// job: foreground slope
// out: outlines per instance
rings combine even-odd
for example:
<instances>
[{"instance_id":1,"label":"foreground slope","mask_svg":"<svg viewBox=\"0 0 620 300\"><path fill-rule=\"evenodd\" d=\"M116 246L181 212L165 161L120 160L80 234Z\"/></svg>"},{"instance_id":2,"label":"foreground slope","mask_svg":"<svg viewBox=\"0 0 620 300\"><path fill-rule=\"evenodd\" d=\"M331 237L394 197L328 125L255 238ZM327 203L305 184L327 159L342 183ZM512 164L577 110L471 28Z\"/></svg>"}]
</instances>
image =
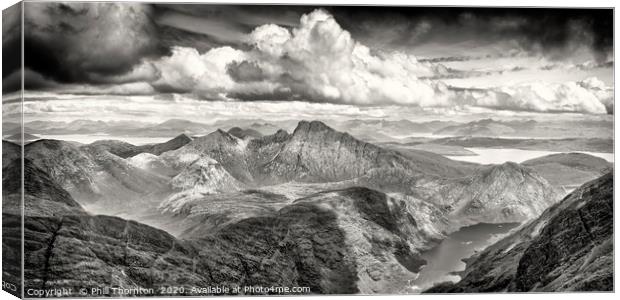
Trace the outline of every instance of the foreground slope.
<instances>
[{"instance_id":1,"label":"foreground slope","mask_svg":"<svg viewBox=\"0 0 620 300\"><path fill-rule=\"evenodd\" d=\"M519 230L486 249L468 260L466 270L461 273L462 280L454 284L448 283L433 287L427 292L518 292L537 291L541 292L582 291L613 291L613 174L609 173L601 177L585 184L567 196L560 202L546 210L540 217L527 224Z\"/></svg>"}]
</instances>

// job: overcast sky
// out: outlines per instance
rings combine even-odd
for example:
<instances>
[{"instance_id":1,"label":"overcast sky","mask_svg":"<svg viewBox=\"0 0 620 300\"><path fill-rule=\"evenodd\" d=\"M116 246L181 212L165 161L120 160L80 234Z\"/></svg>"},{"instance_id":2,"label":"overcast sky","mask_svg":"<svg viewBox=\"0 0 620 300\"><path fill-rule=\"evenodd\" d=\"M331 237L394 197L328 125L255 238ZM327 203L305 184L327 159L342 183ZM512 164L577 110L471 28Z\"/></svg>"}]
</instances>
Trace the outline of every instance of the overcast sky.
<instances>
[{"instance_id":1,"label":"overcast sky","mask_svg":"<svg viewBox=\"0 0 620 300\"><path fill-rule=\"evenodd\" d=\"M25 86L28 91L27 115L34 119L62 119L89 116L92 111L102 111L96 117L107 119L132 119L140 110L143 118L158 120L185 114L195 119L214 117L219 110L231 112L232 117L241 113L302 115L311 114L348 114L372 117L407 118L411 115L453 116L467 114L507 115L562 114L604 115L613 111L613 10L352 7L168 5L151 5L139 3L28 3L25 7ZM3 15L3 61L19 61L19 19L8 10ZM5 63L3 69L3 100L14 98L19 85L19 65ZM4 113L15 113L16 107Z\"/></svg>"}]
</instances>

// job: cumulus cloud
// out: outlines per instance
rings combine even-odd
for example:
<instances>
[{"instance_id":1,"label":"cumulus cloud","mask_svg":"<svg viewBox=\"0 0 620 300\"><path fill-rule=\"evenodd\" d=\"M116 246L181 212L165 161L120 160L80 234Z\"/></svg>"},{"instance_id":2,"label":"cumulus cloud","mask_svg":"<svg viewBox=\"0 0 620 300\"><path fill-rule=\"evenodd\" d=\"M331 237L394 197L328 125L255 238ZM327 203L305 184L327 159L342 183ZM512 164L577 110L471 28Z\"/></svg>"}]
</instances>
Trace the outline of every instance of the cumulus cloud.
<instances>
[{"instance_id":1,"label":"cumulus cloud","mask_svg":"<svg viewBox=\"0 0 620 300\"><path fill-rule=\"evenodd\" d=\"M613 87L609 87L602 81L595 77L589 77L577 83L581 87L588 90L590 93L594 94L605 107L608 114L614 114L614 92Z\"/></svg>"},{"instance_id":2,"label":"cumulus cloud","mask_svg":"<svg viewBox=\"0 0 620 300\"><path fill-rule=\"evenodd\" d=\"M585 87L579 82L552 83L538 82L485 89L456 89L453 102L463 104L491 108L520 111L551 112L577 112L597 114L606 114L606 108L597 95L592 89Z\"/></svg>"},{"instance_id":3,"label":"cumulus cloud","mask_svg":"<svg viewBox=\"0 0 620 300\"><path fill-rule=\"evenodd\" d=\"M272 24L257 27L247 37L245 41L254 47L248 51L242 51L227 47L216 48L202 54L191 48L174 48L171 56L155 62L161 77L155 84L160 87L168 87L180 91L193 92L218 99L225 98L227 94L239 94L244 91L255 94L275 94L289 98L297 98L320 102L350 103L367 105L382 103L392 103L412 105L436 105L439 99L433 82L420 80L417 76L433 74L433 70L430 64L418 62L414 56L398 53L372 53L371 49L354 40L348 32L342 28L330 14L323 10L316 10L301 17L299 26L291 30Z\"/></svg>"},{"instance_id":4,"label":"cumulus cloud","mask_svg":"<svg viewBox=\"0 0 620 300\"><path fill-rule=\"evenodd\" d=\"M278 100L302 100L361 105L401 105L425 107L443 107L455 105L470 105L490 108L545 112L565 111L570 112L605 113L605 106L600 100L601 94L576 82L556 83L537 83L473 90L455 90L440 81L432 80L450 73L445 66L431 61L419 61L415 56L399 52L374 51L354 39L348 31L344 30L328 12L320 9L302 16L299 25L291 30L274 24L260 25L244 38L252 48L244 51L228 47L215 48L202 54L195 49L176 47L170 56L151 62L160 77L153 85L160 90L193 93L209 99Z\"/></svg>"}]
</instances>

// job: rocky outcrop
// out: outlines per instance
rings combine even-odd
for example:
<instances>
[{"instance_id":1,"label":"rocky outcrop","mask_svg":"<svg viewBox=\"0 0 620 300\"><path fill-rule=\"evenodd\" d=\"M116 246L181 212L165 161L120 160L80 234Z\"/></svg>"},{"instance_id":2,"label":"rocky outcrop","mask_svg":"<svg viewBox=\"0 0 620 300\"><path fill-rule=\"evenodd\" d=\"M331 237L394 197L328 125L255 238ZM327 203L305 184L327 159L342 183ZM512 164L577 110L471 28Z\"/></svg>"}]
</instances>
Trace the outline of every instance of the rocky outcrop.
<instances>
[{"instance_id":1,"label":"rocky outcrop","mask_svg":"<svg viewBox=\"0 0 620 300\"><path fill-rule=\"evenodd\" d=\"M613 291L613 175L610 173L585 184L545 211L541 216L525 225L515 232L466 261L467 267L461 274L462 279L458 282L441 284L432 288L427 292L526 292L530 291L545 292L580 291Z\"/></svg>"}]
</instances>

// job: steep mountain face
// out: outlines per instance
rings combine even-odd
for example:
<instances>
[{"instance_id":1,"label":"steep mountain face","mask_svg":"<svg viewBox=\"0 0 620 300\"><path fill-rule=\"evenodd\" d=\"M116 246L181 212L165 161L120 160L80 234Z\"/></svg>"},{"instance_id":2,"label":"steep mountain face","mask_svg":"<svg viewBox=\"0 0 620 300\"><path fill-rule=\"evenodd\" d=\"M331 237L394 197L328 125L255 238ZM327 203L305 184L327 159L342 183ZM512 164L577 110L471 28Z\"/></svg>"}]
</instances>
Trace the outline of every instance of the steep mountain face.
<instances>
[{"instance_id":1,"label":"steep mountain face","mask_svg":"<svg viewBox=\"0 0 620 300\"><path fill-rule=\"evenodd\" d=\"M258 191L247 192L243 199L241 194L229 195L225 197L209 196L193 205L191 218L196 218L194 226L183 235L187 239L199 239L206 236L206 242L231 248L224 253L211 252L210 259L216 259L219 255L253 257L247 264L252 271L251 279L262 283L267 277L282 283L282 278L264 275L278 270L311 286L313 291L330 291L372 293L399 290L409 279L413 279L424 261L419 258L419 251L443 235L426 225L430 215L440 216L436 208L427 207L422 209L419 203L412 199L390 197L383 193L365 188L356 187L322 192L294 200L288 200L282 196ZM435 225L445 224L448 220L439 220ZM421 218L420 211L430 214Z\"/></svg>"},{"instance_id":2,"label":"steep mountain face","mask_svg":"<svg viewBox=\"0 0 620 300\"><path fill-rule=\"evenodd\" d=\"M329 210L335 214L337 226L344 232L344 243L351 253L348 258L354 261L356 267L357 287L361 293L385 293L396 290L405 285L408 280L413 279L424 262L419 256L418 251L432 240L443 236L434 236L422 231L420 225L425 219L416 219L412 213L415 208L405 200L389 197L383 193L365 188L354 187L342 190L328 191L320 193L294 201L292 205L285 207L280 211L286 211L293 207L310 205Z\"/></svg>"},{"instance_id":3,"label":"steep mountain face","mask_svg":"<svg viewBox=\"0 0 620 300\"><path fill-rule=\"evenodd\" d=\"M192 141L191 138L184 134L180 134L174 138L163 143L151 144L136 146L125 142L113 140L104 140L93 142L88 146L97 147L123 158L132 157L142 153L148 153L156 155L160 155L160 154L168 151L175 150L183 146Z\"/></svg>"},{"instance_id":4,"label":"steep mountain face","mask_svg":"<svg viewBox=\"0 0 620 300\"><path fill-rule=\"evenodd\" d=\"M88 204L93 209L106 209L110 208L125 209L140 204L135 201L146 194L160 188L167 187L168 178L144 171L133 166L123 159L99 148L86 146L78 147L65 142L53 140L40 140L29 144L25 148L25 158L31 160L36 167L44 171L55 181L83 204Z\"/></svg>"},{"instance_id":5,"label":"steep mountain face","mask_svg":"<svg viewBox=\"0 0 620 300\"><path fill-rule=\"evenodd\" d=\"M541 216L525 225L517 231L471 258L467 260L467 268L461 274L462 280L456 283L447 283L433 287L427 292L522 292L533 291L542 292L583 291L613 291L613 174L609 173L585 184L545 211Z\"/></svg>"},{"instance_id":6,"label":"steep mountain face","mask_svg":"<svg viewBox=\"0 0 620 300\"><path fill-rule=\"evenodd\" d=\"M3 259L3 280L14 283L20 288L21 276L22 240L25 244L25 261L29 263L29 251L32 241L27 237L22 237L22 229L31 216L51 216L56 217L68 215L76 215L85 216L87 212L71 197L69 193L52 180L43 170L39 169L28 159L24 160L23 175L21 158L16 158L9 163L3 165L2 192L2 224L3 228L2 245L3 256L10 259ZM22 222L22 174L24 178L23 200L23 206L24 222ZM34 264L42 262L38 260L30 262Z\"/></svg>"},{"instance_id":7,"label":"steep mountain face","mask_svg":"<svg viewBox=\"0 0 620 300\"><path fill-rule=\"evenodd\" d=\"M298 205L290 208L279 215L266 218L252 218L230 225L216 235L192 241L181 241L162 231L134 222L107 216L67 216L59 218L26 217L25 237L29 242L25 267L26 287L40 287L71 288L76 292L81 288L99 287L103 285L118 286L138 286L155 289L156 295L161 293L159 288L173 285L184 287L187 294L192 286L285 286L309 286L312 293L354 293L358 291L355 264L344 241L344 235L336 223L332 213L314 206Z\"/></svg>"},{"instance_id":8,"label":"steep mountain face","mask_svg":"<svg viewBox=\"0 0 620 300\"><path fill-rule=\"evenodd\" d=\"M400 153L390 150L386 150L371 144L360 141L347 134L336 131L322 123L317 121L310 122L302 121L291 135L284 141L280 143L280 147L273 146L272 156L257 165L256 171L265 182L284 182L294 180L304 182L327 182L349 180L363 176L372 170L384 169L401 170L409 174L409 178L418 178L425 175L435 175L451 167L438 163L437 165L425 164L422 160L414 162ZM452 171L458 172L455 167Z\"/></svg>"},{"instance_id":9,"label":"steep mountain face","mask_svg":"<svg viewBox=\"0 0 620 300\"><path fill-rule=\"evenodd\" d=\"M50 178L45 172L35 166L29 159L25 159L23 171L24 181L24 205L26 212L30 215L46 215L85 214L82 208L71 196L71 195ZM20 159L15 159L10 164L3 168L3 212L17 215L21 214L21 187L22 163Z\"/></svg>"},{"instance_id":10,"label":"steep mountain face","mask_svg":"<svg viewBox=\"0 0 620 300\"><path fill-rule=\"evenodd\" d=\"M15 159L17 159L21 157L21 146L17 144L3 140L2 143L2 165L3 167L7 166Z\"/></svg>"},{"instance_id":11,"label":"steep mountain face","mask_svg":"<svg viewBox=\"0 0 620 300\"><path fill-rule=\"evenodd\" d=\"M39 168L43 170L60 185L74 195L80 195L97 194L97 189L94 183L94 178L96 166L90 156L85 153L75 146L65 142L54 140L40 140L29 144L24 150L24 156L29 159Z\"/></svg>"},{"instance_id":12,"label":"steep mountain face","mask_svg":"<svg viewBox=\"0 0 620 300\"><path fill-rule=\"evenodd\" d=\"M570 189L579 186L584 183L599 177L613 168L613 164L601 158L582 153L558 153L526 161L521 164L533 169L539 174L546 179L553 185L560 188Z\"/></svg>"},{"instance_id":13,"label":"steep mountain face","mask_svg":"<svg viewBox=\"0 0 620 300\"><path fill-rule=\"evenodd\" d=\"M435 201L450 206L451 211L450 215L459 220L458 224L493 223L520 222L529 220L539 215L548 207L560 199L555 189L541 176L529 169L512 162L508 162L501 165L497 165L476 171L472 176L455 184L447 185L440 189L440 193L434 196Z\"/></svg>"},{"instance_id":14,"label":"steep mountain face","mask_svg":"<svg viewBox=\"0 0 620 300\"><path fill-rule=\"evenodd\" d=\"M166 152L161 155L162 159L173 168L179 172L202 157L206 157L214 159L218 162L235 178L240 181L245 183L252 182L252 176L249 171L246 162L246 155L245 150L247 143L243 140L219 129L207 135L196 138L191 142L184 146L176 150Z\"/></svg>"}]
</instances>

